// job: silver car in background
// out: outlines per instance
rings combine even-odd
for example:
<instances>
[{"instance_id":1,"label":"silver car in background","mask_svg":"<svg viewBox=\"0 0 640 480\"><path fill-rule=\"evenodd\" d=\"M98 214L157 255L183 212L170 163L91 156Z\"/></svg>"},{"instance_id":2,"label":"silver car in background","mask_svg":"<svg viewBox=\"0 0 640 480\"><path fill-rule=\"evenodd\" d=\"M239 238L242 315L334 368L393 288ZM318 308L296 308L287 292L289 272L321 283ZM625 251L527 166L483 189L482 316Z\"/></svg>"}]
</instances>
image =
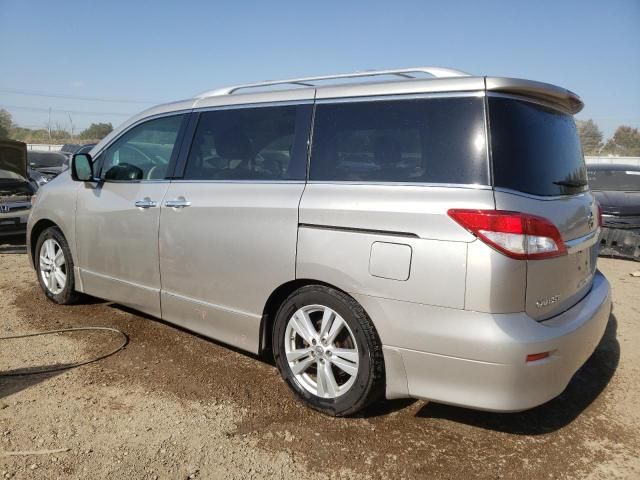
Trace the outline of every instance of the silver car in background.
<instances>
[{"instance_id":1,"label":"silver car in background","mask_svg":"<svg viewBox=\"0 0 640 480\"><path fill-rule=\"evenodd\" d=\"M427 67L296 79L232 87L207 92L192 99L153 107L120 126L87 154L75 155L71 169L40 190L28 222L28 246L41 286L50 300L66 305L82 292L114 301L255 354L271 354L287 385L311 407L337 417L352 414L379 398L414 397L485 410L516 411L537 406L560 394L600 341L610 315L610 285L596 267L600 226L598 207L587 185L586 169L572 115L583 107L580 98L566 89L533 81L468 75L453 69Z\"/></svg>"}]
</instances>

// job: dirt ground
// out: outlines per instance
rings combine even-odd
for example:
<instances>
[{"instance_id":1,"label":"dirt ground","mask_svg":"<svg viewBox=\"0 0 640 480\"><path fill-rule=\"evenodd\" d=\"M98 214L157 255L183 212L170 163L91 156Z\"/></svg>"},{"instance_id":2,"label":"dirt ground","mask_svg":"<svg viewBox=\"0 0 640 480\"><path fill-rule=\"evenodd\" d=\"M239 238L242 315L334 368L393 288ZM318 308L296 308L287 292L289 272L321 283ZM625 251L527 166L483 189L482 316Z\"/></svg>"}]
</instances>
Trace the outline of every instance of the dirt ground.
<instances>
[{"instance_id":1,"label":"dirt ground","mask_svg":"<svg viewBox=\"0 0 640 480\"><path fill-rule=\"evenodd\" d=\"M94 300L70 307L55 306L42 295L21 245L0 245L0 336L75 326L113 326L125 331L131 341L124 350L99 362L58 373L0 378L0 479L109 478L113 479L260 478L296 479L351 478L507 478L522 479L569 478L640 478L640 279L628 274L640 269L639 263L601 259L600 267L613 284L614 307L605 336L596 351L560 397L531 411L514 414L494 414L412 400L379 402L357 418L333 419L309 410L293 398L272 364L112 304ZM116 346L120 339L109 332L83 332L0 342L0 372L20 371L92 358ZM35 455L9 455L18 451L70 449L66 452Z\"/></svg>"}]
</instances>

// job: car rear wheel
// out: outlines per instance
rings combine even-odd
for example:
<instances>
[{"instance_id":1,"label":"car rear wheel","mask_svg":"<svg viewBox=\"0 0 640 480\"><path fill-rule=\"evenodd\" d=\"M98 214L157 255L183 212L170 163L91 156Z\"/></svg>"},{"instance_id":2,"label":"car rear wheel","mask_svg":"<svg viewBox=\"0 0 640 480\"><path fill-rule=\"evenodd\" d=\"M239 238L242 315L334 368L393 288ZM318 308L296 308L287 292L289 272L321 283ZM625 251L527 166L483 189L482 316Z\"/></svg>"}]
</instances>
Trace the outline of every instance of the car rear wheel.
<instances>
[{"instance_id":1,"label":"car rear wheel","mask_svg":"<svg viewBox=\"0 0 640 480\"><path fill-rule=\"evenodd\" d=\"M280 308L276 317L273 332L274 357L281 374L291 389L312 408L334 416L350 415L362 409L382 395L384 388L384 365L381 345L372 323L360 305L352 298L342 292L323 286L308 286L299 289L287 298Z\"/></svg>"},{"instance_id":2,"label":"car rear wheel","mask_svg":"<svg viewBox=\"0 0 640 480\"><path fill-rule=\"evenodd\" d=\"M50 227L43 232L38 239L35 252L35 264L40 285L46 296L51 300L59 304L69 304L75 302L78 297L75 288L73 262L68 244L62 232L57 227Z\"/></svg>"}]
</instances>

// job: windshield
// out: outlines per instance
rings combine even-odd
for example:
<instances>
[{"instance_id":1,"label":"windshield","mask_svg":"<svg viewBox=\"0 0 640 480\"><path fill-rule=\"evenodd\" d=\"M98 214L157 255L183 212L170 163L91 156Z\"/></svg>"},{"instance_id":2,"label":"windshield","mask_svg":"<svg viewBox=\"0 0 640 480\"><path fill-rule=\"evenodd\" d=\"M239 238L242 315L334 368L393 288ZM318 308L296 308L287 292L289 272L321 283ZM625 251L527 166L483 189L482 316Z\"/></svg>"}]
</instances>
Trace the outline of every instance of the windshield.
<instances>
[{"instance_id":1,"label":"windshield","mask_svg":"<svg viewBox=\"0 0 640 480\"><path fill-rule=\"evenodd\" d=\"M599 191L640 191L640 170L612 170L598 169L598 170L588 170L588 181L591 189Z\"/></svg>"},{"instance_id":2,"label":"windshield","mask_svg":"<svg viewBox=\"0 0 640 480\"><path fill-rule=\"evenodd\" d=\"M59 167L63 165L66 159L66 158L62 153L56 152L49 152L29 151L27 155L30 166L37 168L44 168Z\"/></svg>"},{"instance_id":3,"label":"windshield","mask_svg":"<svg viewBox=\"0 0 640 480\"><path fill-rule=\"evenodd\" d=\"M7 148L0 148L0 181L14 181L16 180L25 181L25 179L21 173L25 170L24 161L24 152L16 148Z\"/></svg>"},{"instance_id":4,"label":"windshield","mask_svg":"<svg viewBox=\"0 0 640 480\"><path fill-rule=\"evenodd\" d=\"M534 103L503 97L488 97L489 109L494 186L542 196L571 195L587 190L587 174L577 130L572 116Z\"/></svg>"}]
</instances>

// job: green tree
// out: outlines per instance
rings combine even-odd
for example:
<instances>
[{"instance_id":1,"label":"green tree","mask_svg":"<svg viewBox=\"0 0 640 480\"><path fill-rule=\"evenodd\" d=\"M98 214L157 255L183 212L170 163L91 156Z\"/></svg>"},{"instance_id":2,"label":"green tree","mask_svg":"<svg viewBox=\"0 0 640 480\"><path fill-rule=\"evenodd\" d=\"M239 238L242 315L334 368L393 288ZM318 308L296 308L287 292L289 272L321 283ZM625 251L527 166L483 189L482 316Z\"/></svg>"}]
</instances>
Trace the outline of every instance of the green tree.
<instances>
[{"instance_id":1,"label":"green tree","mask_svg":"<svg viewBox=\"0 0 640 480\"><path fill-rule=\"evenodd\" d=\"M113 129L112 123L92 123L89 127L81 132L79 136L83 139L88 140L100 140L110 133Z\"/></svg>"},{"instance_id":2,"label":"green tree","mask_svg":"<svg viewBox=\"0 0 640 480\"><path fill-rule=\"evenodd\" d=\"M637 128L633 128L629 126L619 126L616 130L613 136L607 143L604 148L604 152L615 155L626 156L640 156L640 132Z\"/></svg>"},{"instance_id":3,"label":"green tree","mask_svg":"<svg viewBox=\"0 0 640 480\"><path fill-rule=\"evenodd\" d=\"M9 138L13 123L12 117L10 113L4 109L0 109L0 139L5 139Z\"/></svg>"},{"instance_id":4,"label":"green tree","mask_svg":"<svg viewBox=\"0 0 640 480\"><path fill-rule=\"evenodd\" d=\"M596 155L601 152L603 145L603 136L602 132L597 125L592 119L585 121L576 121L578 132L582 146L583 152L586 155Z\"/></svg>"}]
</instances>

